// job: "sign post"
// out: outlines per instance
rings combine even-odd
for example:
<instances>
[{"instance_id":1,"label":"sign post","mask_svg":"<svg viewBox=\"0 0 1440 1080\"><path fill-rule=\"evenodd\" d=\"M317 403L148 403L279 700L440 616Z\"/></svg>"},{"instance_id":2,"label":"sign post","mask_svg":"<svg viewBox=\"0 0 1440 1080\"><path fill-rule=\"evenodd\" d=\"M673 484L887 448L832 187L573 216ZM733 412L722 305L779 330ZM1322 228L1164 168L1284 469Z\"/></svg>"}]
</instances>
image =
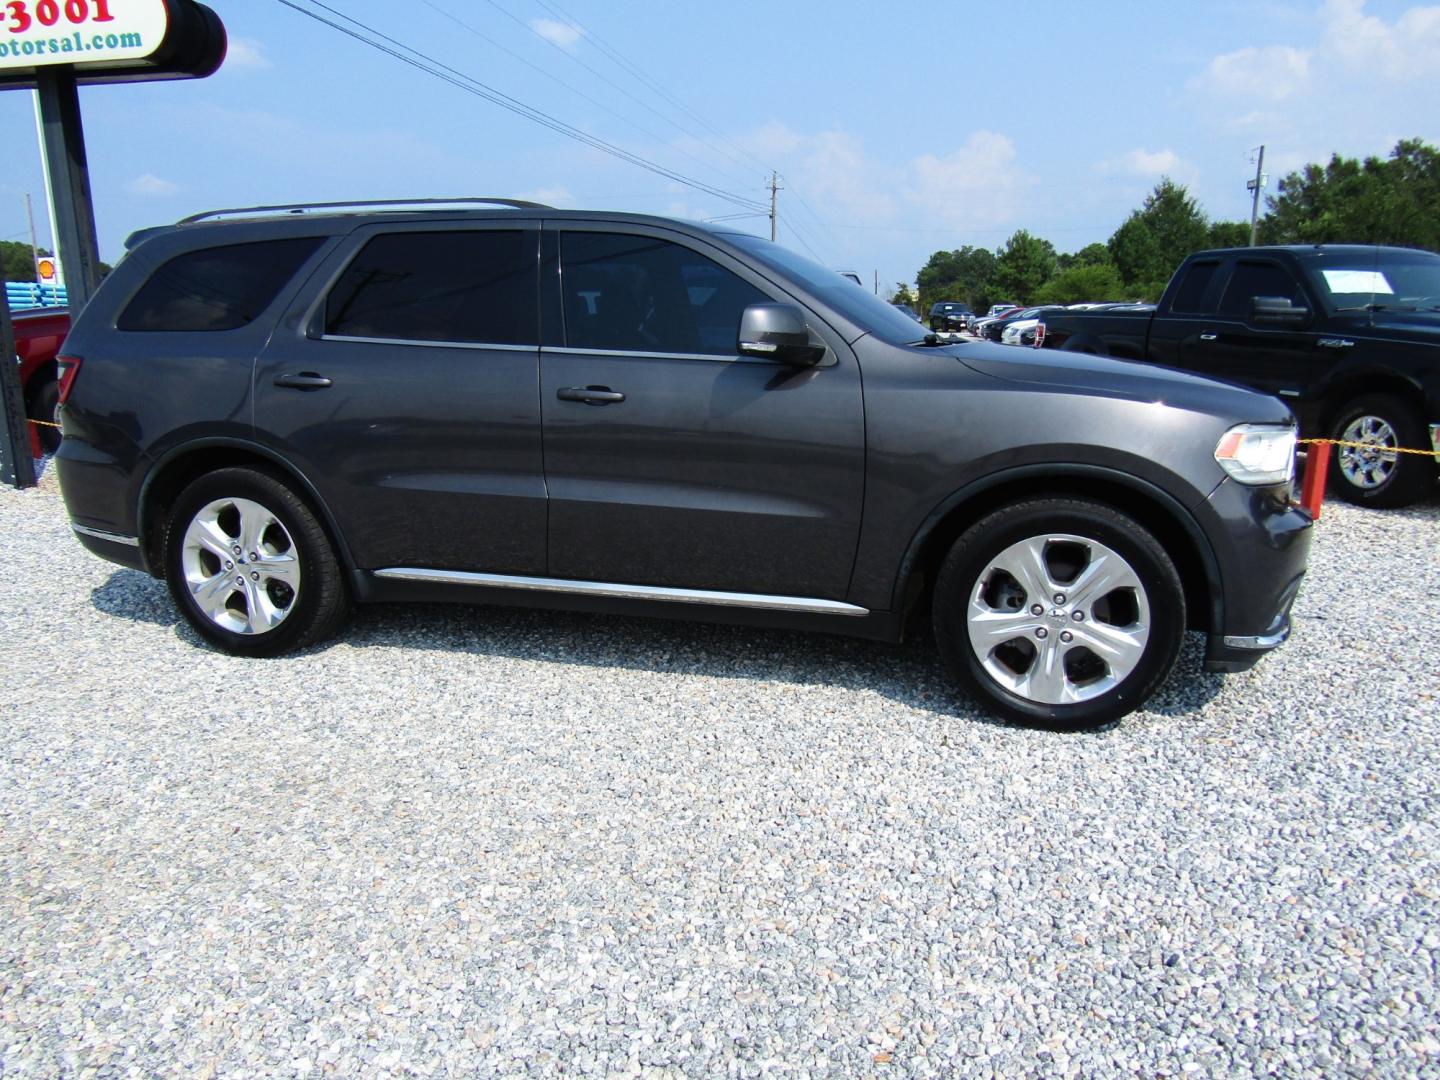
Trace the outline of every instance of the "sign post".
<instances>
[{"instance_id":1,"label":"sign post","mask_svg":"<svg viewBox=\"0 0 1440 1080\"><path fill-rule=\"evenodd\" d=\"M32 487L37 482L19 375L19 366L15 363L16 349L12 320L4 287L5 279L3 263L0 263L0 356L4 362L0 366L0 483L18 488Z\"/></svg>"},{"instance_id":2,"label":"sign post","mask_svg":"<svg viewBox=\"0 0 1440 1080\"><path fill-rule=\"evenodd\" d=\"M58 255L66 270L69 304L77 314L88 301L99 281L98 240L89 177L88 163L75 76L72 70L49 68L37 73L37 93L48 178L56 217Z\"/></svg>"}]
</instances>

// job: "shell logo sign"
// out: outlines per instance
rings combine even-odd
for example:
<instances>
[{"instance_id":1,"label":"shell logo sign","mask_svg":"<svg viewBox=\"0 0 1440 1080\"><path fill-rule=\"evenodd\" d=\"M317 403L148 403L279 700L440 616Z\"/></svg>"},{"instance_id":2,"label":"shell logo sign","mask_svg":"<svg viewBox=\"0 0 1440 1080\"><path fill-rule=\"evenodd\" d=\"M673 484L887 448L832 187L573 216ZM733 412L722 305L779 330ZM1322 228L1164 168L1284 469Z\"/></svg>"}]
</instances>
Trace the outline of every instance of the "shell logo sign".
<instances>
[{"instance_id":1,"label":"shell logo sign","mask_svg":"<svg viewBox=\"0 0 1440 1080\"><path fill-rule=\"evenodd\" d=\"M171 22L171 9L165 0L8 0L0 9L0 73L58 65L89 67L132 64L151 56L165 45Z\"/></svg>"},{"instance_id":2,"label":"shell logo sign","mask_svg":"<svg viewBox=\"0 0 1440 1080\"><path fill-rule=\"evenodd\" d=\"M58 266L54 258L43 256L36 259L36 273L38 282L43 285L58 285Z\"/></svg>"}]
</instances>

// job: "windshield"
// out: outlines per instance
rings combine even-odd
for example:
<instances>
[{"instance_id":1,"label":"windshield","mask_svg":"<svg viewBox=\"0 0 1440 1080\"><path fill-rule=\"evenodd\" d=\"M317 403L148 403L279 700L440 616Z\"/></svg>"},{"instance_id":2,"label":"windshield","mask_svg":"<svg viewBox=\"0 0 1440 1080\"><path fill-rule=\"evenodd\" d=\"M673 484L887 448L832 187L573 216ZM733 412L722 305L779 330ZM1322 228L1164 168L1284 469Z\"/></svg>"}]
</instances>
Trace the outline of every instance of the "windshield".
<instances>
[{"instance_id":1,"label":"windshield","mask_svg":"<svg viewBox=\"0 0 1440 1080\"><path fill-rule=\"evenodd\" d=\"M1440 256L1428 252L1378 248L1368 252L1325 252L1311 268L1313 280L1325 297L1339 310L1400 311L1440 311Z\"/></svg>"},{"instance_id":2,"label":"windshield","mask_svg":"<svg viewBox=\"0 0 1440 1080\"><path fill-rule=\"evenodd\" d=\"M782 275L797 280L808 290L853 323L869 331L882 340L896 344L912 343L923 339L926 331L919 323L890 304L825 267L772 242L747 234L726 234L727 239Z\"/></svg>"}]
</instances>

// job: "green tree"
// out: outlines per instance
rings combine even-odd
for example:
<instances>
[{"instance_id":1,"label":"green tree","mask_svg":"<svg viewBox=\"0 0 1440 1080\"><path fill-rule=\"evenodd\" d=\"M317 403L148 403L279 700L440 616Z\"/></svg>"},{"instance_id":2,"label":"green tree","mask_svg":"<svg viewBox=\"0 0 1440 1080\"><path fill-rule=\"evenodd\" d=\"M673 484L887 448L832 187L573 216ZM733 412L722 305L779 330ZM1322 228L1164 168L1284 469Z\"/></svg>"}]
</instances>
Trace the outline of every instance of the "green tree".
<instances>
[{"instance_id":1,"label":"green tree","mask_svg":"<svg viewBox=\"0 0 1440 1080\"><path fill-rule=\"evenodd\" d=\"M1278 194L1267 199L1268 212L1260 223L1260 238L1267 243L1365 243L1402 245L1440 251L1440 151L1418 139L1399 141L1387 160L1372 156L1362 160L1333 155L1327 165L1310 164L1280 180Z\"/></svg>"},{"instance_id":2,"label":"green tree","mask_svg":"<svg viewBox=\"0 0 1440 1080\"><path fill-rule=\"evenodd\" d=\"M907 284L903 282L897 282L897 287L892 298L892 302L899 304L903 303L913 307L916 301Z\"/></svg>"},{"instance_id":3,"label":"green tree","mask_svg":"<svg viewBox=\"0 0 1440 1080\"><path fill-rule=\"evenodd\" d=\"M1081 302L1115 300L1124 297L1125 289L1116 268L1107 262L1076 265L1060 272L1042 286L1034 298L1041 303L1069 304Z\"/></svg>"},{"instance_id":4,"label":"green tree","mask_svg":"<svg viewBox=\"0 0 1440 1080\"><path fill-rule=\"evenodd\" d=\"M1006 299L1023 305L1035 298L1042 286L1055 274L1058 262L1053 244L1022 229L1012 234L997 256L991 284Z\"/></svg>"},{"instance_id":5,"label":"green tree","mask_svg":"<svg viewBox=\"0 0 1440 1080\"><path fill-rule=\"evenodd\" d=\"M1246 222L1211 222L1207 230L1206 246L1212 248L1223 248L1248 246L1250 239L1250 225Z\"/></svg>"},{"instance_id":6,"label":"green tree","mask_svg":"<svg viewBox=\"0 0 1440 1080\"><path fill-rule=\"evenodd\" d=\"M996 257L988 250L967 245L957 250L935 252L916 276L920 309L924 313L936 301L951 300L966 302L977 311L991 303L988 288Z\"/></svg>"},{"instance_id":7,"label":"green tree","mask_svg":"<svg viewBox=\"0 0 1440 1080\"><path fill-rule=\"evenodd\" d=\"M1106 246L1127 290L1150 299L1158 298L1174 271L1186 256L1205 247L1208 235L1208 221L1185 188L1166 177L1162 179L1140 209L1133 212L1111 237Z\"/></svg>"},{"instance_id":8,"label":"green tree","mask_svg":"<svg viewBox=\"0 0 1440 1080\"><path fill-rule=\"evenodd\" d=\"M29 244L11 241L0 241L0 259L3 263L6 280L14 282L32 282L36 281L35 251ZM47 249L40 248L38 252L42 255L51 255Z\"/></svg>"}]
</instances>

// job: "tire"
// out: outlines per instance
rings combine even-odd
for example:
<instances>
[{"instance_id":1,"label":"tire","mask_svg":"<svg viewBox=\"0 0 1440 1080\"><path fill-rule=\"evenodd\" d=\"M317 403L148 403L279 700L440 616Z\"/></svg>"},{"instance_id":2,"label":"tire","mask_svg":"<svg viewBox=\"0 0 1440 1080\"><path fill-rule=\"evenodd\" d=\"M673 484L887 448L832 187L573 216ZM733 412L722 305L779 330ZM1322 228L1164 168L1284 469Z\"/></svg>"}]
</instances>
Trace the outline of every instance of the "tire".
<instances>
[{"instance_id":1,"label":"tire","mask_svg":"<svg viewBox=\"0 0 1440 1080\"><path fill-rule=\"evenodd\" d=\"M1337 440L1374 444L1375 450L1334 446L1330 473L1335 494L1353 504L1375 508L1393 508L1406 506L1425 496L1434 484L1436 472L1433 456L1387 452L1384 448L1426 448L1429 438L1419 417L1399 398L1385 394L1373 394L1356 398L1337 413L1329 428L1328 436Z\"/></svg>"},{"instance_id":2,"label":"tire","mask_svg":"<svg viewBox=\"0 0 1440 1080\"><path fill-rule=\"evenodd\" d=\"M27 406L27 413L30 419L40 420L50 424L58 424L59 391L58 384L53 377L44 381L32 391ZM43 452L52 455L59 447L61 440L61 432L55 427L37 426L38 440Z\"/></svg>"},{"instance_id":3,"label":"tire","mask_svg":"<svg viewBox=\"0 0 1440 1080\"><path fill-rule=\"evenodd\" d=\"M932 611L937 646L951 674L974 698L1000 715L1025 725L1077 731L1109 723L1144 705L1174 668L1186 625L1184 590L1172 561L1158 541L1136 521L1110 506L1085 500L1055 498L1022 502L994 511L966 531L952 546L937 576Z\"/></svg>"},{"instance_id":4,"label":"tire","mask_svg":"<svg viewBox=\"0 0 1440 1080\"><path fill-rule=\"evenodd\" d=\"M242 656L269 657L299 649L334 635L345 618L349 604L341 568L329 539L311 508L280 477L260 469L232 467L205 474L185 488L170 513L165 542L165 571L172 598L199 635L223 651Z\"/></svg>"}]
</instances>

